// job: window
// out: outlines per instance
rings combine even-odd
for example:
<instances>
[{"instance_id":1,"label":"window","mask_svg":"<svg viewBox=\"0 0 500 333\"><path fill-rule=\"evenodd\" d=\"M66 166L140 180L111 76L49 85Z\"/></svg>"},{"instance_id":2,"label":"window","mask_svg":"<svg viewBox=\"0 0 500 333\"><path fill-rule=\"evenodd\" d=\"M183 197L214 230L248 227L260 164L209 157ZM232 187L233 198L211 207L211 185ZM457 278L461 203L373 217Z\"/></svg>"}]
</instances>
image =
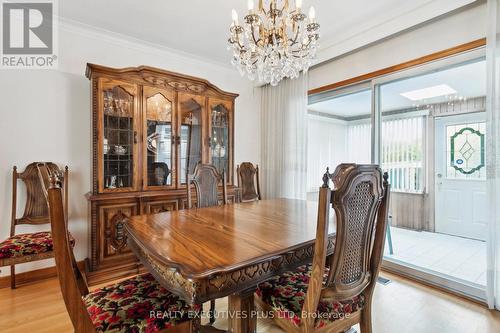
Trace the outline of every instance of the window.
<instances>
[{"instance_id":1,"label":"window","mask_svg":"<svg viewBox=\"0 0 500 333\"><path fill-rule=\"evenodd\" d=\"M450 125L446 126L447 145L447 149L446 153L449 164L446 170L446 177L449 179L467 179L486 180L485 163L485 133L486 125L483 121L479 123L470 123L458 125Z\"/></svg>"},{"instance_id":2,"label":"window","mask_svg":"<svg viewBox=\"0 0 500 333\"><path fill-rule=\"evenodd\" d=\"M424 173L423 164L423 137L425 117L419 116L399 119L385 120L382 123L382 131L384 135L382 142L381 153L382 166L383 170L388 172L391 183L392 189L396 191L407 192L422 192L424 189L424 182L423 177Z\"/></svg>"},{"instance_id":3,"label":"window","mask_svg":"<svg viewBox=\"0 0 500 333\"><path fill-rule=\"evenodd\" d=\"M321 177L328 166L332 173L340 163L371 163L371 90L361 86L339 91L332 95L315 96L308 106L309 113L308 130L308 191L316 193L321 183ZM317 196L312 196L312 199L317 200Z\"/></svg>"},{"instance_id":4,"label":"window","mask_svg":"<svg viewBox=\"0 0 500 333\"><path fill-rule=\"evenodd\" d=\"M347 132L347 141L348 161L359 163L371 163L371 123L366 121L365 122L359 123L349 124Z\"/></svg>"}]
</instances>

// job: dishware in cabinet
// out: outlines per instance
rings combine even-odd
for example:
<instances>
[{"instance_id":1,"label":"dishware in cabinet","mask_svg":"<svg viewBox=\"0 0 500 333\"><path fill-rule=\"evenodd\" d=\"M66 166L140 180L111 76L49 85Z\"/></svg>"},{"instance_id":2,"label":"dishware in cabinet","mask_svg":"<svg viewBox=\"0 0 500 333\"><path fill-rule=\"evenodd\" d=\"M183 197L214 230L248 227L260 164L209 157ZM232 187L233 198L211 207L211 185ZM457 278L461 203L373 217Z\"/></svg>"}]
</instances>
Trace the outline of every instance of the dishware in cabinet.
<instances>
[{"instance_id":1,"label":"dishware in cabinet","mask_svg":"<svg viewBox=\"0 0 500 333\"><path fill-rule=\"evenodd\" d=\"M214 98L209 98L208 103L208 126L209 138L208 136L209 147L208 151L209 155L209 163L213 164L217 169L219 173L225 172L228 184L233 184L233 141L234 136L233 132L234 114L234 101Z\"/></svg>"},{"instance_id":2,"label":"dishware in cabinet","mask_svg":"<svg viewBox=\"0 0 500 333\"><path fill-rule=\"evenodd\" d=\"M98 179L99 192L117 192L138 190L138 179L137 175L138 167L138 109L137 98L138 86L112 79L100 78L99 83L99 105L97 118L98 122Z\"/></svg>"}]
</instances>

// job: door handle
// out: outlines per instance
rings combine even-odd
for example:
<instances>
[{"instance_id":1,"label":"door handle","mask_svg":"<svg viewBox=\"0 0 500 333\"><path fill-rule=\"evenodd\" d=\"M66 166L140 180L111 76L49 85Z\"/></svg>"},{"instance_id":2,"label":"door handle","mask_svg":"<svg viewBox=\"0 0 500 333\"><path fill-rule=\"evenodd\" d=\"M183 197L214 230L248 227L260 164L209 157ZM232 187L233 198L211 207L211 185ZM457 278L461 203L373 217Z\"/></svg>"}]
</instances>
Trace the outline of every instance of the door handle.
<instances>
[{"instance_id":1,"label":"door handle","mask_svg":"<svg viewBox=\"0 0 500 333\"><path fill-rule=\"evenodd\" d=\"M440 173L439 173L436 175L437 179L437 185L440 186L442 185L442 179L443 175Z\"/></svg>"},{"instance_id":2,"label":"door handle","mask_svg":"<svg viewBox=\"0 0 500 333\"><path fill-rule=\"evenodd\" d=\"M137 135L138 135L137 131L134 131L133 135L134 135L133 141L134 139L134 144L137 144L138 140L137 142Z\"/></svg>"}]
</instances>

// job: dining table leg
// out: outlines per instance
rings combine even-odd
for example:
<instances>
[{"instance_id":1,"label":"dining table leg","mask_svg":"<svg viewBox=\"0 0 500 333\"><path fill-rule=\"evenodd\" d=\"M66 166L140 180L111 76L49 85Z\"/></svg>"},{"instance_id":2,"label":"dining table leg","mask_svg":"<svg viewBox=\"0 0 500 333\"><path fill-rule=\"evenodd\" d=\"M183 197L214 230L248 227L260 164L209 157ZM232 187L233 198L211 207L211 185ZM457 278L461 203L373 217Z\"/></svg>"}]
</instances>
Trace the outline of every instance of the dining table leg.
<instances>
[{"instance_id":1,"label":"dining table leg","mask_svg":"<svg viewBox=\"0 0 500 333\"><path fill-rule=\"evenodd\" d=\"M228 296L228 308L229 312L228 321L228 333L255 333L256 331L257 321L254 300L254 289Z\"/></svg>"}]
</instances>

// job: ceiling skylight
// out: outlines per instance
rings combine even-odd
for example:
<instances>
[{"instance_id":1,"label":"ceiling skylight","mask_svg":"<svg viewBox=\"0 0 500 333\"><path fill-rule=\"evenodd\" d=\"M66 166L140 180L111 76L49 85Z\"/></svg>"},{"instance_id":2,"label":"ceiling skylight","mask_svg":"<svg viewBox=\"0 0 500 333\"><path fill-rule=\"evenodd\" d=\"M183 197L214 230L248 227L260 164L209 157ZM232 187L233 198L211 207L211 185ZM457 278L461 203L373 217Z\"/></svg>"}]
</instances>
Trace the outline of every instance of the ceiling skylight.
<instances>
[{"instance_id":1,"label":"ceiling skylight","mask_svg":"<svg viewBox=\"0 0 500 333\"><path fill-rule=\"evenodd\" d=\"M446 84L438 85L421 89L406 92L400 94L400 95L409 99L415 101L437 97L456 94L458 92Z\"/></svg>"}]
</instances>

